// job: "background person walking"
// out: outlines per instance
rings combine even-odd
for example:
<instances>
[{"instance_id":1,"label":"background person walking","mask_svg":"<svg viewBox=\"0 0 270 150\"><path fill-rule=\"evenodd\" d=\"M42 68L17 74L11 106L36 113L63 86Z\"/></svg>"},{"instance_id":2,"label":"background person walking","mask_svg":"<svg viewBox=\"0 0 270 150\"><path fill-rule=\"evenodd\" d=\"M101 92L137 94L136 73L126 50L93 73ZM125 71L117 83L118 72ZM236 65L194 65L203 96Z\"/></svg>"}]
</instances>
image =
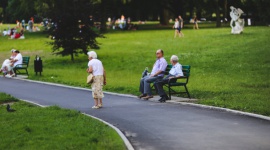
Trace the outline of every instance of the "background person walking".
<instances>
[{"instance_id":1,"label":"background person walking","mask_svg":"<svg viewBox=\"0 0 270 150\"><path fill-rule=\"evenodd\" d=\"M193 20L194 22L193 30L194 29L199 29L198 24L198 20L196 16L195 16Z\"/></svg>"},{"instance_id":2,"label":"background person walking","mask_svg":"<svg viewBox=\"0 0 270 150\"><path fill-rule=\"evenodd\" d=\"M96 109L101 108L103 105L102 98L104 97L103 90L102 92L103 85L106 85L106 75L105 70L103 66L101 61L97 59L97 55L96 52L92 51L91 51L87 53L88 55L88 59L89 59L87 72L90 73L94 74L92 75L94 76L92 86L91 84L92 90L92 95L94 99L95 103L95 105L91 108Z\"/></svg>"},{"instance_id":3,"label":"background person walking","mask_svg":"<svg viewBox=\"0 0 270 150\"><path fill-rule=\"evenodd\" d=\"M178 18L175 18L175 22L173 26L173 30L174 28L175 30L174 38L176 38L177 34L180 38L180 33L179 35L180 31L180 27L179 23Z\"/></svg>"},{"instance_id":4,"label":"background person walking","mask_svg":"<svg viewBox=\"0 0 270 150\"><path fill-rule=\"evenodd\" d=\"M178 18L179 20L179 33L181 37L184 37L184 34L182 32L183 27L183 23L184 23L182 18L179 14Z\"/></svg>"}]
</instances>

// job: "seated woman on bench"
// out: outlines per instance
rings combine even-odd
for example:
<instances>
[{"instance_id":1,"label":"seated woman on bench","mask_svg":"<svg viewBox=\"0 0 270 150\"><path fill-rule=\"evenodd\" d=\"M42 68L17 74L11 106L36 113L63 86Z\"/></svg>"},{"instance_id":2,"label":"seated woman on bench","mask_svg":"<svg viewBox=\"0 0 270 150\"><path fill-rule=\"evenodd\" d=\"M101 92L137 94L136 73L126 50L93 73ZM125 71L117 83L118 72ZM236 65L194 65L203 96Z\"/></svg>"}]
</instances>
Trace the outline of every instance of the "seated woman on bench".
<instances>
[{"instance_id":1,"label":"seated woman on bench","mask_svg":"<svg viewBox=\"0 0 270 150\"><path fill-rule=\"evenodd\" d=\"M179 60L177 56L176 55L172 55L170 61L172 65L172 67L170 71L169 72L169 76L168 74L165 78L160 81L157 81L155 84L156 89L157 87L158 93L160 96L161 97L159 101L162 102L167 102L165 101L169 99L169 98L165 92L163 88L163 85L168 83L170 81L175 80L175 81L177 80L173 78L184 76L183 75L182 66L178 61Z\"/></svg>"},{"instance_id":2,"label":"seated woman on bench","mask_svg":"<svg viewBox=\"0 0 270 150\"><path fill-rule=\"evenodd\" d=\"M15 75L13 71L13 68L17 67L15 66L19 67L16 65L22 64L22 56L18 50L13 50L15 49L11 50L12 52L12 57L10 59L6 59L3 63L3 64L1 68L0 73L3 72L4 72L4 76L7 77L14 77Z\"/></svg>"},{"instance_id":3,"label":"seated woman on bench","mask_svg":"<svg viewBox=\"0 0 270 150\"><path fill-rule=\"evenodd\" d=\"M13 60L14 59L16 54L15 53L16 50L14 49L11 50L12 53L10 58L5 60L4 61L2 64L2 66L0 70L0 73L2 73L3 71L4 77L9 73L10 73L11 70L12 72L12 68L11 64L12 66L11 60Z\"/></svg>"}]
</instances>

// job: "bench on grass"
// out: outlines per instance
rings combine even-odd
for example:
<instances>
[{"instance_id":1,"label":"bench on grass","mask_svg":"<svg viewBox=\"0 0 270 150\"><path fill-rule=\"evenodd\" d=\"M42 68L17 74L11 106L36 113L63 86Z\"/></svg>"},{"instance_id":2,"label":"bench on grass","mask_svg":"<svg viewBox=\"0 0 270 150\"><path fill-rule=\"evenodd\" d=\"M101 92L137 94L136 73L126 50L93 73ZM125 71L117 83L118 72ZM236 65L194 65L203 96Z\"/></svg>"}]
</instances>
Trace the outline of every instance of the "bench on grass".
<instances>
[{"instance_id":1,"label":"bench on grass","mask_svg":"<svg viewBox=\"0 0 270 150\"><path fill-rule=\"evenodd\" d=\"M16 75L21 74L27 74L27 76L29 76L27 68L28 68L30 57L23 57L23 61L22 64L18 64L13 68L14 72ZM25 72L21 72L21 70L25 70Z\"/></svg>"},{"instance_id":2,"label":"bench on grass","mask_svg":"<svg viewBox=\"0 0 270 150\"><path fill-rule=\"evenodd\" d=\"M189 79L190 74L190 70L191 66L189 65L182 65L182 69L183 73L184 76L180 77L172 78L177 80L169 80L169 82L163 86L166 86L168 89L168 93L169 99L171 99L171 95L178 94L186 93L190 99L191 97L188 91L187 86ZM171 71L172 66L173 65L168 65L164 73L166 77L167 74L168 76L170 69ZM183 86L185 90L185 92L180 91L180 90L176 88L182 86Z\"/></svg>"}]
</instances>

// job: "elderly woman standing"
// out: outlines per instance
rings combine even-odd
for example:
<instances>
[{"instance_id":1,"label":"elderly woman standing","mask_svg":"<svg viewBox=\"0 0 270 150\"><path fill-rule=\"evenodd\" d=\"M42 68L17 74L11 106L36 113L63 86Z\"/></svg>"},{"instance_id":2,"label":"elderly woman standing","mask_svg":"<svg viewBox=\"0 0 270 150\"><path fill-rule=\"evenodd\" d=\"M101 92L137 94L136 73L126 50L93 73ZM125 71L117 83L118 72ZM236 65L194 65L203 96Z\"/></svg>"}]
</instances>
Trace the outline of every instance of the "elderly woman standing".
<instances>
[{"instance_id":1,"label":"elderly woman standing","mask_svg":"<svg viewBox=\"0 0 270 150\"><path fill-rule=\"evenodd\" d=\"M103 85L106 85L106 77L105 70L103 66L101 61L97 59L97 55L96 52L92 51L91 51L87 53L88 55L88 59L89 59L87 72L90 73L92 73L94 77L93 82L91 86L92 86L92 95L95 101L95 105L91 108L96 109L103 107L102 106L102 99L104 96L102 89Z\"/></svg>"}]
</instances>

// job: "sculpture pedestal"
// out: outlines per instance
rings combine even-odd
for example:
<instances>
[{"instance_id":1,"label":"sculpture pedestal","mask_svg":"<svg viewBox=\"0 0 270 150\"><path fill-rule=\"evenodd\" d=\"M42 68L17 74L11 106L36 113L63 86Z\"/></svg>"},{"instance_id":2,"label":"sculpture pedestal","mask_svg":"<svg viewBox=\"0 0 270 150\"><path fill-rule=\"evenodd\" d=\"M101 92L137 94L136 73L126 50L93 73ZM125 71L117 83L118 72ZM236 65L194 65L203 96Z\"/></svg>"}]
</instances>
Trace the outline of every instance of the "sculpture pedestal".
<instances>
[{"instance_id":1,"label":"sculpture pedestal","mask_svg":"<svg viewBox=\"0 0 270 150\"><path fill-rule=\"evenodd\" d=\"M235 26L232 26L232 30L231 31L232 34L241 34L243 32L244 28L244 23L245 25L244 19L239 19L235 22Z\"/></svg>"}]
</instances>

